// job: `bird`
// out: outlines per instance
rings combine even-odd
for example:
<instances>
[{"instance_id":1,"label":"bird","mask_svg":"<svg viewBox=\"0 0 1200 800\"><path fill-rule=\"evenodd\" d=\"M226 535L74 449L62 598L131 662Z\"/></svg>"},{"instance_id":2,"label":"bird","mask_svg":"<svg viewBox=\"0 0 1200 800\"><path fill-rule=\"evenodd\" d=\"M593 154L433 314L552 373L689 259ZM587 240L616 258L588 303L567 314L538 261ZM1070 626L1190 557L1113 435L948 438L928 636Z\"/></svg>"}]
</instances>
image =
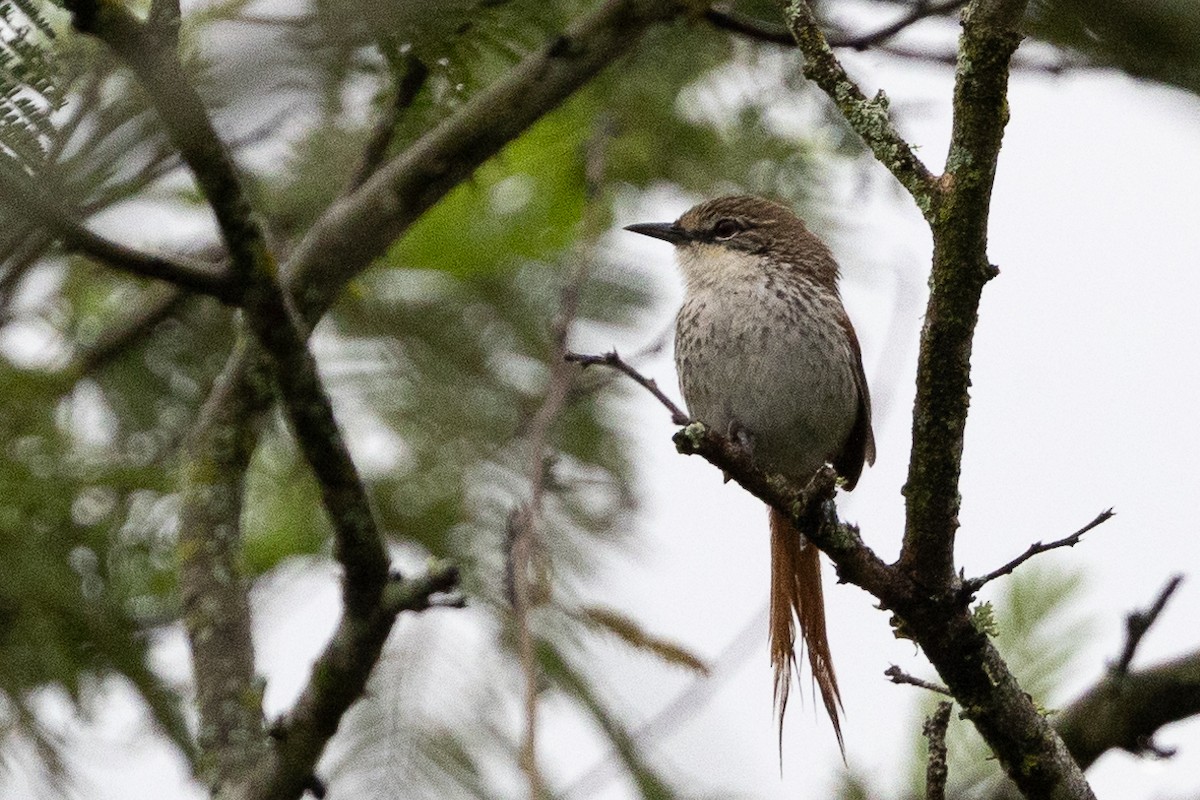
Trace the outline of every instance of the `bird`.
<instances>
[{"instance_id":1,"label":"bird","mask_svg":"<svg viewBox=\"0 0 1200 800\"><path fill-rule=\"evenodd\" d=\"M670 223L637 223L624 229L671 243L683 281L685 297L676 318L674 354L680 389L690 417L743 445L760 468L806 484L826 463L833 465L846 491L854 489L866 464L875 463L870 398L858 339L839 295L839 268L830 250L788 206L759 196L733 195L701 202ZM783 724L793 672L797 668L796 628L807 649L809 665L845 759L839 708L844 712L827 636L819 552L782 512L768 506L771 560L769 638L781 756Z\"/></svg>"}]
</instances>

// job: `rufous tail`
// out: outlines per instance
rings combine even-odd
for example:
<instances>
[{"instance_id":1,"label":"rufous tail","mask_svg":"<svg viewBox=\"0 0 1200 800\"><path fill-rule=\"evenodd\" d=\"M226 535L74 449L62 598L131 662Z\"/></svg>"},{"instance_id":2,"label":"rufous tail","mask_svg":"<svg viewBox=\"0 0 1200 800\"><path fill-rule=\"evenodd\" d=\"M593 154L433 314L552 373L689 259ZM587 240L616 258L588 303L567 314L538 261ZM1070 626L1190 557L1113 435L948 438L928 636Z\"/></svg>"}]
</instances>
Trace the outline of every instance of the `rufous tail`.
<instances>
[{"instance_id":1,"label":"rufous tail","mask_svg":"<svg viewBox=\"0 0 1200 800\"><path fill-rule=\"evenodd\" d=\"M770 627L769 638L774 677L775 704L779 722L781 749L783 721L789 694L792 673L797 663L796 648L796 621L807 650L810 668L833 726L844 759L845 753L838 711L842 705L828 643L821 577L820 553L784 515L771 507L770 512L771 555Z\"/></svg>"}]
</instances>

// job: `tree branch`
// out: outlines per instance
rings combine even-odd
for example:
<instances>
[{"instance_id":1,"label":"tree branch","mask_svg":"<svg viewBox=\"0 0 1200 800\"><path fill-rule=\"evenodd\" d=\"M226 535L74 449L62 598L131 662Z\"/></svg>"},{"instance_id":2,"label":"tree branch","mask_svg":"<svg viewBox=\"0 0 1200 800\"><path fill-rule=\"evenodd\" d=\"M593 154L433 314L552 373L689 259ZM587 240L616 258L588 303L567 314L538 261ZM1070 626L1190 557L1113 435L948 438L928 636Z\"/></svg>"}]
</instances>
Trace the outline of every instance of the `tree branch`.
<instances>
[{"instance_id":1,"label":"tree branch","mask_svg":"<svg viewBox=\"0 0 1200 800\"><path fill-rule=\"evenodd\" d=\"M226 782L250 769L263 756L266 743L262 736L261 686L255 679L248 582L244 577L240 546L245 474L256 443L253 421L259 417L251 395L233 395L229 403L224 396L238 376L226 368L207 399L185 447L182 471L182 499L178 539L179 581L184 624L189 639L200 721L198 732L200 778L211 786ZM248 338L242 333L234 350L250 349Z\"/></svg>"},{"instance_id":2,"label":"tree branch","mask_svg":"<svg viewBox=\"0 0 1200 800\"><path fill-rule=\"evenodd\" d=\"M1169 662L1142 670L1120 673L1112 671L1056 716L1055 728L1082 769L1087 769L1108 749L1119 748L1137 754L1163 755L1167 752L1155 745L1153 739L1156 732L1165 725L1200 714L1200 651L1195 651Z\"/></svg>"},{"instance_id":3,"label":"tree branch","mask_svg":"<svg viewBox=\"0 0 1200 800\"><path fill-rule=\"evenodd\" d=\"M999 568L983 576L964 581L960 590L965 599L969 600L986 584L1000 577L1010 574L1024 562L1039 554L1063 547L1072 547L1080 541L1082 536L1114 516L1115 512L1111 508L1100 513L1097 517L1069 536L1044 544L1040 541L1033 544L1022 554Z\"/></svg>"},{"instance_id":4,"label":"tree branch","mask_svg":"<svg viewBox=\"0 0 1200 800\"><path fill-rule=\"evenodd\" d=\"M254 769L245 785L245 791L231 796L270 800L299 797L313 780L313 770L328 741L335 733L345 712L363 695L367 682L398 615L404 611L419 612L437 605L435 595L453 591L458 582L458 569L447 563L434 563L424 575L411 578L393 577L384 588L380 604L363 615L344 613L331 640L314 665L304 690L286 718L271 727L274 745Z\"/></svg>"},{"instance_id":5,"label":"tree branch","mask_svg":"<svg viewBox=\"0 0 1200 800\"><path fill-rule=\"evenodd\" d=\"M648 27L678 17L684 5L674 0L607 0L593 12L577 20L545 46L525 58L497 82L468 101L462 108L380 168L359 190L337 202L311 228L282 269L285 284L294 290L300 310L310 322L320 317L348 280L379 256L426 210L506 145L634 45Z\"/></svg>"},{"instance_id":6,"label":"tree branch","mask_svg":"<svg viewBox=\"0 0 1200 800\"><path fill-rule=\"evenodd\" d=\"M834 54L808 3L803 0L784 1L784 15L787 26L805 58L804 74L821 88L831 98L851 127L863 140L879 162L885 166L908 191L927 220L933 222L939 203L938 185L933 176L896 129L891 119L886 95L880 91L873 100L868 100L856 83L849 77Z\"/></svg>"},{"instance_id":7,"label":"tree branch","mask_svg":"<svg viewBox=\"0 0 1200 800\"><path fill-rule=\"evenodd\" d=\"M103 367L132 346L146 338L157 325L177 311L190 296L178 287L158 284L142 292L134 303L130 313L101 332L95 341L80 350L71 367L64 371L73 377L88 375Z\"/></svg>"},{"instance_id":8,"label":"tree branch","mask_svg":"<svg viewBox=\"0 0 1200 800\"><path fill-rule=\"evenodd\" d=\"M61 241L67 251L80 253L100 263L139 277L165 281L190 291L211 296L225 303L234 302L236 295L235 287L229 275L206 264L144 253L93 233L39 191L29 178L13 174L8 168L0 168L0 200L22 214L33 219Z\"/></svg>"},{"instance_id":9,"label":"tree branch","mask_svg":"<svg viewBox=\"0 0 1200 800\"><path fill-rule=\"evenodd\" d=\"M939 3L928 0L919 0L908 7L908 11L892 23L871 32L854 36L848 35L830 37L831 47L847 48L862 51L888 40L917 23L927 18L946 15L966 5L967 0L943 0Z\"/></svg>"},{"instance_id":10,"label":"tree branch","mask_svg":"<svg viewBox=\"0 0 1200 800\"><path fill-rule=\"evenodd\" d=\"M970 355L983 285L998 272L988 261L986 248L991 192L1003 131L1008 118L1007 88L1008 64L1022 38L1016 29L1026 4L1021 0L974 0L964 13L954 94L951 143L944 174L939 180L942 199L938 214L930 220L934 243L930 293L921 338L913 419L913 446L906 486L907 516L900 565L933 591L955 584L953 549L960 503L959 484L965 427L969 405Z\"/></svg>"},{"instance_id":11,"label":"tree branch","mask_svg":"<svg viewBox=\"0 0 1200 800\"><path fill-rule=\"evenodd\" d=\"M908 10L893 22L875 30L856 34L845 32L832 33L827 38L830 48L845 48L862 51L883 43L920 21L931 17L944 15L965 5L968 0L942 0L942 2L918 2L909 6ZM785 26L741 14L723 6L712 6L705 11L704 18L716 27L734 32L762 42L792 47L797 43L790 30Z\"/></svg>"},{"instance_id":12,"label":"tree branch","mask_svg":"<svg viewBox=\"0 0 1200 800\"><path fill-rule=\"evenodd\" d=\"M899 685L911 685L941 694L949 696L953 696L949 690L943 686L912 676L905 672L897 665L891 665L884 673L892 683Z\"/></svg>"},{"instance_id":13,"label":"tree branch","mask_svg":"<svg viewBox=\"0 0 1200 800\"><path fill-rule=\"evenodd\" d=\"M652 394L671 414L672 423L678 425L687 425L692 422L690 416L673 402L658 386L656 381L646 377L620 357L615 350L601 355L589 355L572 352L564 352L563 359L568 362L578 364L585 369L590 366L599 365L610 367L628 376Z\"/></svg>"}]
</instances>

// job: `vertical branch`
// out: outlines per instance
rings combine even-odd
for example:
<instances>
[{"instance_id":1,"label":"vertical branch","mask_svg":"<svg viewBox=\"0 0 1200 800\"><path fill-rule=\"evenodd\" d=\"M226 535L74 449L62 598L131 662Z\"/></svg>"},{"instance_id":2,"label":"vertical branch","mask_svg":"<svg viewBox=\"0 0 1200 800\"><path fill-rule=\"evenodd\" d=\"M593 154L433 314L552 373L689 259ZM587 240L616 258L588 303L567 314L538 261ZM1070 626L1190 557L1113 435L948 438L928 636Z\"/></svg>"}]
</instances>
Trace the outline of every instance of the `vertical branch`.
<instances>
[{"instance_id":1,"label":"vertical branch","mask_svg":"<svg viewBox=\"0 0 1200 800\"><path fill-rule=\"evenodd\" d=\"M181 592L185 627L191 647L199 717L200 777L211 786L252 766L263 752L261 698L255 678L248 588L240 558L240 526L244 480L257 437L255 423L263 407L255 406L253 393L241 391L237 357L231 359L209 396L189 440L184 459L182 501L178 548ZM248 338L242 333L234 352L242 356L249 348Z\"/></svg>"},{"instance_id":2,"label":"vertical branch","mask_svg":"<svg viewBox=\"0 0 1200 800\"><path fill-rule=\"evenodd\" d=\"M971 351L983 285L996 274L987 257L987 230L991 194L1004 127L1008 119L1007 84L1010 60L1022 37L1016 29L1026 4L1025 0L974 0L964 12L953 102L953 127L945 171L940 180L942 202L931 224L934 246L930 293L920 345L913 422L913 447L906 487L907 519L900 564L928 589L945 589L956 582L953 552L960 503L959 481L969 397Z\"/></svg>"}]
</instances>

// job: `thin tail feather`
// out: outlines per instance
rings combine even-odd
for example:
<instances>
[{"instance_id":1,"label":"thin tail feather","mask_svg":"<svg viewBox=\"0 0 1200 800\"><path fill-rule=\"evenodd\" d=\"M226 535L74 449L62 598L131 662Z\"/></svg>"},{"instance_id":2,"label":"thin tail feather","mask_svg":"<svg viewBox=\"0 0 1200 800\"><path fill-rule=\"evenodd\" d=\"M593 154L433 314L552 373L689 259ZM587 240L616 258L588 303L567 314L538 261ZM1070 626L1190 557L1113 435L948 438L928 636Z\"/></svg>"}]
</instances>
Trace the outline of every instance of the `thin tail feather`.
<instances>
[{"instance_id":1,"label":"thin tail feather","mask_svg":"<svg viewBox=\"0 0 1200 800\"><path fill-rule=\"evenodd\" d=\"M845 753L839 715L842 705L828 643L821 577L820 551L808 542L783 514L772 508L770 514L771 548L770 649L774 675L775 704L779 722L779 736L781 754L783 721L791 685L791 675L797 663L795 645L797 620L801 637L805 643L811 670L832 724L844 759Z\"/></svg>"}]
</instances>

